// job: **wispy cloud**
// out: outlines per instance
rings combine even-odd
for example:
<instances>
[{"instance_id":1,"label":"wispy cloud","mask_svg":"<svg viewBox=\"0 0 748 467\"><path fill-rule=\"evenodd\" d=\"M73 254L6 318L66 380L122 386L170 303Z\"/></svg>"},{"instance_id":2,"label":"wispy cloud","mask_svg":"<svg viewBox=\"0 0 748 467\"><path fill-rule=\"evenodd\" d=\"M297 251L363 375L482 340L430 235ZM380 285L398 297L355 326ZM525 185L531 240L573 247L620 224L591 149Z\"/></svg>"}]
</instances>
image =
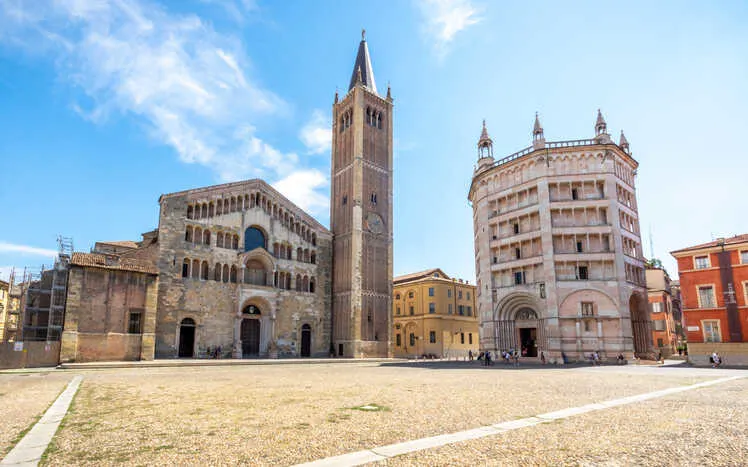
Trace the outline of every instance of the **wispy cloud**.
<instances>
[{"instance_id":1,"label":"wispy cloud","mask_svg":"<svg viewBox=\"0 0 748 467\"><path fill-rule=\"evenodd\" d=\"M289 106L270 90L259 85L250 73L250 60L237 37L215 31L210 23L193 14L174 14L150 0L102 0L92 1L70 0L0 0L0 41L23 46L26 50L52 55L63 79L82 91L82 97L71 105L74 111L90 121L101 124L113 116L126 115L143 122L153 138L174 148L182 162L200 164L210 168L225 182L254 176L280 181L294 174L298 164L298 155L279 150L257 135L256 125L261 119L286 114ZM254 8L254 2L249 0L208 0L244 14Z\"/></svg>"},{"instance_id":2,"label":"wispy cloud","mask_svg":"<svg viewBox=\"0 0 748 467\"><path fill-rule=\"evenodd\" d=\"M429 39L433 41L434 51L440 59L448 53L450 45L457 33L481 21L479 9L469 0L416 0L425 21L424 29Z\"/></svg>"},{"instance_id":3,"label":"wispy cloud","mask_svg":"<svg viewBox=\"0 0 748 467\"><path fill-rule=\"evenodd\" d=\"M319 193L318 190L328 186L328 179L321 171L314 169L296 171L285 178L273 184L274 187L302 208L313 214L318 215L323 213L329 206L329 198Z\"/></svg>"},{"instance_id":4,"label":"wispy cloud","mask_svg":"<svg viewBox=\"0 0 748 467\"><path fill-rule=\"evenodd\" d=\"M202 3L220 7L226 15L238 23L243 25L246 21L247 17L258 10L257 3L253 0L198 0Z\"/></svg>"},{"instance_id":5,"label":"wispy cloud","mask_svg":"<svg viewBox=\"0 0 748 467\"><path fill-rule=\"evenodd\" d=\"M328 152L331 147L331 141L332 137L331 130L331 123L329 117L326 117L323 112L319 110L315 110L310 121L300 130L299 137L311 154L320 154Z\"/></svg>"},{"instance_id":6,"label":"wispy cloud","mask_svg":"<svg viewBox=\"0 0 748 467\"><path fill-rule=\"evenodd\" d=\"M0 253L12 253L28 255L52 257L53 258L57 256L58 252L55 250L35 247L24 245L14 244L0 241Z\"/></svg>"}]
</instances>

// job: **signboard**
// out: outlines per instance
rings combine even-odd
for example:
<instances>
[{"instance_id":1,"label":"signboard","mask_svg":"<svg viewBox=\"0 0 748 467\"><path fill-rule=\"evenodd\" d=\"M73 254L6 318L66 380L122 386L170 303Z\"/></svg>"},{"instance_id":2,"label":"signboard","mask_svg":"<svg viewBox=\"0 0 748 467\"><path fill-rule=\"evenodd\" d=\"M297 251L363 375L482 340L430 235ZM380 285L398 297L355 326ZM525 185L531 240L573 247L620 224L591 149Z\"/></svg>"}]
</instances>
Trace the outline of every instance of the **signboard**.
<instances>
[{"instance_id":1,"label":"signboard","mask_svg":"<svg viewBox=\"0 0 748 467\"><path fill-rule=\"evenodd\" d=\"M688 326L687 329L687 331L691 332L695 331L699 331L699 327L697 326Z\"/></svg>"},{"instance_id":2,"label":"signboard","mask_svg":"<svg viewBox=\"0 0 748 467\"><path fill-rule=\"evenodd\" d=\"M23 343L22 341L20 342L15 342L14 345L14 351L19 352L23 351Z\"/></svg>"}]
</instances>

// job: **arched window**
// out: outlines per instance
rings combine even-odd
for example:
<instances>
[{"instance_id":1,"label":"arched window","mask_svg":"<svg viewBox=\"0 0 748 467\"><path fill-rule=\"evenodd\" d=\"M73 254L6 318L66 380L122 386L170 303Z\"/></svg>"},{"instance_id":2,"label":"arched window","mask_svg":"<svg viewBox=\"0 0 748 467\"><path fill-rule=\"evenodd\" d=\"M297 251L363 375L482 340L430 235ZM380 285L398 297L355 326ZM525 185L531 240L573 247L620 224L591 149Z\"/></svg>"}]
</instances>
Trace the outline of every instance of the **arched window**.
<instances>
[{"instance_id":1,"label":"arched window","mask_svg":"<svg viewBox=\"0 0 748 467\"><path fill-rule=\"evenodd\" d=\"M308 263L310 260L309 254L309 250L308 249L304 249L303 257L303 261Z\"/></svg>"},{"instance_id":2,"label":"arched window","mask_svg":"<svg viewBox=\"0 0 748 467\"><path fill-rule=\"evenodd\" d=\"M231 197L230 200L230 212L235 212L236 210L236 199L235 197Z\"/></svg>"},{"instance_id":3,"label":"arched window","mask_svg":"<svg viewBox=\"0 0 748 467\"><path fill-rule=\"evenodd\" d=\"M278 243L277 242L273 244L273 256L277 258L279 257L280 251L280 247Z\"/></svg>"},{"instance_id":4,"label":"arched window","mask_svg":"<svg viewBox=\"0 0 748 467\"><path fill-rule=\"evenodd\" d=\"M216 215L221 215L223 210L222 209L223 205L223 201L222 200L218 200L216 203Z\"/></svg>"},{"instance_id":5,"label":"arched window","mask_svg":"<svg viewBox=\"0 0 748 467\"><path fill-rule=\"evenodd\" d=\"M192 205L188 205L187 210L187 219L192 219L193 217L193 209L194 209Z\"/></svg>"},{"instance_id":6,"label":"arched window","mask_svg":"<svg viewBox=\"0 0 748 467\"><path fill-rule=\"evenodd\" d=\"M196 259L192 261L191 271L191 275L193 279L199 279L200 269L200 261Z\"/></svg>"},{"instance_id":7,"label":"arched window","mask_svg":"<svg viewBox=\"0 0 748 467\"><path fill-rule=\"evenodd\" d=\"M210 202L208 206L208 216L210 217L214 217L215 208L214 207L214 203L212 202Z\"/></svg>"},{"instance_id":8,"label":"arched window","mask_svg":"<svg viewBox=\"0 0 748 467\"><path fill-rule=\"evenodd\" d=\"M292 258L292 252L293 250L291 246L289 245L286 250L287 255L286 258L286 259L291 260Z\"/></svg>"},{"instance_id":9,"label":"arched window","mask_svg":"<svg viewBox=\"0 0 748 467\"><path fill-rule=\"evenodd\" d=\"M303 284L302 282L302 278L300 274L298 274L297 273L296 278L295 290L301 293Z\"/></svg>"},{"instance_id":10,"label":"arched window","mask_svg":"<svg viewBox=\"0 0 748 467\"><path fill-rule=\"evenodd\" d=\"M222 248L224 247L224 236L223 232L218 232L216 235L216 246Z\"/></svg>"},{"instance_id":11,"label":"arched window","mask_svg":"<svg viewBox=\"0 0 748 467\"><path fill-rule=\"evenodd\" d=\"M279 287L279 275L278 271L275 271L273 277L273 286L277 288Z\"/></svg>"},{"instance_id":12,"label":"arched window","mask_svg":"<svg viewBox=\"0 0 748 467\"><path fill-rule=\"evenodd\" d=\"M223 213L227 215L230 211L230 202L228 198L224 199Z\"/></svg>"},{"instance_id":13,"label":"arched window","mask_svg":"<svg viewBox=\"0 0 748 467\"><path fill-rule=\"evenodd\" d=\"M216 263L214 271L214 280L218 282L222 281L221 280L221 276L222 268L220 263Z\"/></svg>"},{"instance_id":14,"label":"arched window","mask_svg":"<svg viewBox=\"0 0 748 467\"><path fill-rule=\"evenodd\" d=\"M193 234L193 229L191 226L187 226L185 232L185 241L190 242L192 242Z\"/></svg>"},{"instance_id":15,"label":"arched window","mask_svg":"<svg viewBox=\"0 0 748 467\"><path fill-rule=\"evenodd\" d=\"M233 249L239 249L239 237L238 235L234 235L233 237L232 246Z\"/></svg>"},{"instance_id":16,"label":"arched window","mask_svg":"<svg viewBox=\"0 0 748 467\"><path fill-rule=\"evenodd\" d=\"M312 245L316 247L317 241L316 233L313 233L311 239Z\"/></svg>"},{"instance_id":17,"label":"arched window","mask_svg":"<svg viewBox=\"0 0 748 467\"><path fill-rule=\"evenodd\" d=\"M206 260L202 262L201 271L201 279L204 280L209 280L209 266Z\"/></svg>"},{"instance_id":18,"label":"arched window","mask_svg":"<svg viewBox=\"0 0 748 467\"><path fill-rule=\"evenodd\" d=\"M211 235L210 231L206 229L203 234L203 243L206 245L210 245L211 239Z\"/></svg>"},{"instance_id":19,"label":"arched window","mask_svg":"<svg viewBox=\"0 0 748 467\"><path fill-rule=\"evenodd\" d=\"M250 207L251 203L249 194L245 194L244 199L245 199L244 208L246 210L248 210Z\"/></svg>"},{"instance_id":20,"label":"arched window","mask_svg":"<svg viewBox=\"0 0 748 467\"><path fill-rule=\"evenodd\" d=\"M182 277L185 278L189 278L190 276L190 264L191 264L189 259L185 258L183 262L182 269Z\"/></svg>"},{"instance_id":21,"label":"arched window","mask_svg":"<svg viewBox=\"0 0 748 467\"><path fill-rule=\"evenodd\" d=\"M377 116L377 127L378 129L382 129L382 121L381 114L380 112Z\"/></svg>"},{"instance_id":22,"label":"arched window","mask_svg":"<svg viewBox=\"0 0 748 467\"><path fill-rule=\"evenodd\" d=\"M312 278L310 278L309 288L309 292L312 293L316 292L315 291L315 280L313 276Z\"/></svg>"},{"instance_id":23,"label":"arched window","mask_svg":"<svg viewBox=\"0 0 748 467\"><path fill-rule=\"evenodd\" d=\"M310 258L310 262L313 264L316 264L316 252L312 250Z\"/></svg>"},{"instance_id":24,"label":"arched window","mask_svg":"<svg viewBox=\"0 0 748 467\"><path fill-rule=\"evenodd\" d=\"M278 283L277 288L282 289L285 287L285 272L279 272L278 275Z\"/></svg>"},{"instance_id":25,"label":"arched window","mask_svg":"<svg viewBox=\"0 0 748 467\"><path fill-rule=\"evenodd\" d=\"M222 270L222 281L225 283L229 282L229 266L226 264L224 264Z\"/></svg>"},{"instance_id":26,"label":"arched window","mask_svg":"<svg viewBox=\"0 0 748 467\"><path fill-rule=\"evenodd\" d=\"M203 203L205 204L202 204L202 211L201 218L203 218L203 219L208 217L208 207L207 203Z\"/></svg>"},{"instance_id":27,"label":"arched window","mask_svg":"<svg viewBox=\"0 0 748 467\"><path fill-rule=\"evenodd\" d=\"M193 242L197 244L202 243L202 230L199 226L194 229Z\"/></svg>"},{"instance_id":28,"label":"arched window","mask_svg":"<svg viewBox=\"0 0 748 467\"><path fill-rule=\"evenodd\" d=\"M237 267L234 265L232 265L230 271L230 280L232 283L236 283L237 281Z\"/></svg>"},{"instance_id":29,"label":"arched window","mask_svg":"<svg viewBox=\"0 0 748 467\"><path fill-rule=\"evenodd\" d=\"M309 278L308 276L304 276L302 282L302 290L305 292L309 292Z\"/></svg>"},{"instance_id":30,"label":"arched window","mask_svg":"<svg viewBox=\"0 0 748 467\"><path fill-rule=\"evenodd\" d=\"M255 227L250 227L245 230L244 241L244 247L245 251L249 251L253 250L257 248L266 248L266 239L264 233L259 229ZM237 241L238 243L238 236Z\"/></svg>"},{"instance_id":31,"label":"arched window","mask_svg":"<svg viewBox=\"0 0 748 467\"><path fill-rule=\"evenodd\" d=\"M291 290L291 274L289 273L287 273L285 279L285 289L287 290Z\"/></svg>"},{"instance_id":32,"label":"arched window","mask_svg":"<svg viewBox=\"0 0 748 467\"><path fill-rule=\"evenodd\" d=\"M301 262L302 260L303 262L303 251L301 247L298 247L296 251L296 260Z\"/></svg>"}]
</instances>

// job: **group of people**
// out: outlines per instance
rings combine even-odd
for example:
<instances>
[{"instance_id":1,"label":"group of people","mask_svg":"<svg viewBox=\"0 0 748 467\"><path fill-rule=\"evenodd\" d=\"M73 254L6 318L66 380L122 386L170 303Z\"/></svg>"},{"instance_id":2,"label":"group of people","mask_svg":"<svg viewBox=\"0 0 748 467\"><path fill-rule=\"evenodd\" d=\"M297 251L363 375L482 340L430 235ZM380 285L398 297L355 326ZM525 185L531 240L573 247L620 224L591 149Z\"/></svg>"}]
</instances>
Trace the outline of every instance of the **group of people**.
<instances>
[{"instance_id":1,"label":"group of people","mask_svg":"<svg viewBox=\"0 0 748 467\"><path fill-rule=\"evenodd\" d=\"M208 346L206 350L206 357L209 358L216 359L220 359L222 356L222 346L218 345L219 346Z\"/></svg>"},{"instance_id":2,"label":"group of people","mask_svg":"<svg viewBox=\"0 0 748 467\"><path fill-rule=\"evenodd\" d=\"M715 368L719 367L722 363L722 359L718 352L714 351L716 352L713 352L710 358L710 362L712 363L712 367Z\"/></svg>"},{"instance_id":3,"label":"group of people","mask_svg":"<svg viewBox=\"0 0 748 467\"><path fill-rule=\"evenodd\" d=\"M512 364L517 367L519 366L520 353L516 350L503 351L502 349L500 358L506 364ZM483 351L478 354L477 360L482 362L483 366L490 366L494 357L491 351ZM470 351L469 357L472 361L472 351ZM544 361L544 355L543 358Z\"/></svg>"}]
</instances>

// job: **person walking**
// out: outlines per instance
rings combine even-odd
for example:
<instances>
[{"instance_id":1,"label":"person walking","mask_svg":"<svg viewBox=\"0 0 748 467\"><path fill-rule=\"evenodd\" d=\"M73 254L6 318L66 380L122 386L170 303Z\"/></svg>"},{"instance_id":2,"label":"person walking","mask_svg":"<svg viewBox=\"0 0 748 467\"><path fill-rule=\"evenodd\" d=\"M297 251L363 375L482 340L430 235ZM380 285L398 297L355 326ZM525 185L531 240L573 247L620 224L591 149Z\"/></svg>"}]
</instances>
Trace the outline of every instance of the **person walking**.
<instances>
[{"instance_id":1,"label":"person walking","mask_svg":"<svg viewBox=\"0 0 748 467\"><path fill-rule=\"evenodd\" d=\"M519 367L519 361L520 355L518 351L516 350L515 350L513 355L514 361L514 365L515 367Z\"/></svg>"},{"instance_id":2,"label":"person walking","mask_svg":"<svg viewBox=\"0 0 748 467\"><path fill-rule=\"evenodd\" d=\"M490 366L491 362L491 353L490 351L486 351L485 356L485 364L487 367Z\"/></svg>"},{"instance_id":3,"label":"person walking","mask_svg":"<svg viewBox=\"0 0 748 467\"><path fill-rule=\"evenodd\" d=\"M545 365L546 363L546 359L543 351L542 350L540 356L541 360L541 364Z\"/></svg>"}]
</instances>

